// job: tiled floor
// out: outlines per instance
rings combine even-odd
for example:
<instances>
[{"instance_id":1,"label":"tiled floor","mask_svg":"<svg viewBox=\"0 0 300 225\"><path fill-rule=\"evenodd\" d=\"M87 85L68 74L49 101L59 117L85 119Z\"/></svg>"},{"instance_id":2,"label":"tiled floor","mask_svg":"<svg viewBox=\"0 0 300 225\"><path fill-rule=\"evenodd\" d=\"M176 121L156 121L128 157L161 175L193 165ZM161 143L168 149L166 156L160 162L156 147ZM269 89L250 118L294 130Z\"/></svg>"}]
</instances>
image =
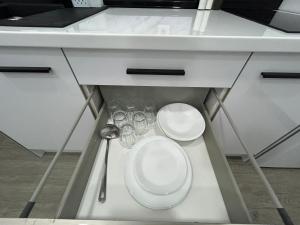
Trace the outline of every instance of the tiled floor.
<instances>
[{"instance_id":1,"label":"tiled floor","mask_svg":"<svg viewBox=\"0 0 300 225\"><path fill-rule=\"evenodd\" d=\"M0 217L17 217L24 206L25 202L29 199L33 191L54 154L47 154L41 158L38 158L29 153L4 136L0 134ZM229 161L247 205L255 223L282 224L280 219L269 198L259 178L255 173L251 166L237 159L230 159ZM53 218L62 195L80 154L72 154L63 154L56 166L40 197L30 217L41 218ZM300 224L300 169L263 169L283 204L287 209L296 224Z\"/></svg>"}]
</instances>

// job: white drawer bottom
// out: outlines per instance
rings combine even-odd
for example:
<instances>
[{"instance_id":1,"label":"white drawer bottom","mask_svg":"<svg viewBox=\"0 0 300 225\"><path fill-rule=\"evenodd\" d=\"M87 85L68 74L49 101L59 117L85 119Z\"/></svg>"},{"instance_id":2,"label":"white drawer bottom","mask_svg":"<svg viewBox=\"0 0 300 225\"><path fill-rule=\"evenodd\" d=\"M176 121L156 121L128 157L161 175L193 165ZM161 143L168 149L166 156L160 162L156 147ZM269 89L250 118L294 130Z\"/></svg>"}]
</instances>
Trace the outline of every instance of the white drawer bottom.
<instances>
[{"instance_id":1,"label":"white drawer bottom","mask_svg":"<svg viewBox=\"0 0 300 225\"><path fill-rule=\"evenodd\" d=\"M107 198L105 203L103 204L98 201L99 192L101 181L101 174L105 151L106 143L102 141L84 194L77 215L77 219L96 219L119 220L161 221L176 222L192 222L215 223L230 223L222 195L213 169L203 137L194 141L186 143L179 143L186 151L190 158L193 169L193 180L191 189L185 200L180 204L172 209L164 210L150 210L140 205L131 197L126 188L123 177L124 159L126 152L131 151L127 149L123 149L118 140L111 140L109 156L107 186ZM164 136L157 127L148 132L147 136L159 135Z\"/></svg>"}]
</instances>

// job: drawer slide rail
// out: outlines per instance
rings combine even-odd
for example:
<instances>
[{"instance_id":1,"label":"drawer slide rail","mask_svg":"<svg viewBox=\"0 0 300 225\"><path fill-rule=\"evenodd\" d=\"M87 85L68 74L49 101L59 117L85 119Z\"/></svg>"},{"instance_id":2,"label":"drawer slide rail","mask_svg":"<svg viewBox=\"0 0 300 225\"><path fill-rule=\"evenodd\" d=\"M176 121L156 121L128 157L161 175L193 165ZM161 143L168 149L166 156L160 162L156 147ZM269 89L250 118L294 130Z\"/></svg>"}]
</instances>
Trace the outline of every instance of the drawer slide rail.
<instances>
[{"instance_id":1,"label":"drawer slide rail","mask_svg":"<svg viewBox=\"0 0 300 225\"><path fill-rule=\"evenodd\" d=\"M285 225L294 225L293 221L291 219L286 210L282 205L272 187L262 170L258 164L253 154L250 153L247 148L240 136L238 130L238 129L235 125L230 115L222 101L218 96L217 93L216 89L213 89L212 92L218 102L229 122L243 149L247 154L252 165L259 176L268 192L268 193L280 216Z\"/></svg>"},{"instance_id":2,"label":"drawer slide rail","mask_svg":"<svg viewBox=\"0 0 300 225\"><path fill-rule=\"evenodd\" d=\"M28 218L35 204L36 200L38 196L42 190L47 180L56 164L57 161L64 150L71 137L77 126L82 116L90 102L95 92L95 87L91 92L76 119L65 140L65 141L62 146L56 153L54 157L50 163L48 167L36 188L35 189L31 197L24 208L19 217L20 218Z\"/></svg>"}]
</instances>

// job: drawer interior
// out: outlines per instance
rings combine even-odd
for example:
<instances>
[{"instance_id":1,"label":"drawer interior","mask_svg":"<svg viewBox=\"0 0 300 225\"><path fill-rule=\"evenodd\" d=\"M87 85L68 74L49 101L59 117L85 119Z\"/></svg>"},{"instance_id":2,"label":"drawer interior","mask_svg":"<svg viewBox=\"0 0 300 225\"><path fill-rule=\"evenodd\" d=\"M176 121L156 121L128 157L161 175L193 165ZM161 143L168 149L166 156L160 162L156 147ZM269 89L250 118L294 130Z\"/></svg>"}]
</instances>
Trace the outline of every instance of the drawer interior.
<instances>
[{"instance_id":1,"label":"drawer interior","mask_svg":"<svg viewBox=\"0 0 300 225\"><path fill-rule=\"evenodd\" d=\"M136 104L153 104L158 109L163 106L170 103L181 102L189 104L199 109L206 121L206 129L203 136L208 152L209 157L222 195L226 208L231 223L250 224L251 220L243 199L225 157L219 148L215 140L208 114L206 110L203 106L204 101L208 93L209 89L203 88L176 88L172 87L168 88L163 87L135 87L105 86L100 86L101 94L104 100L101 109L98 114L96 122L85 150L82 154L71 178L63 197L57 214L57 218L66 219L75 219L90 176L99 147L101 143L100 130L107 122L108 118L107 106L113 102L118 101L119 104L123 105L135 103ZM118 221L121 223L127 223L124 221Z\"/></svg>"}]
</instances>

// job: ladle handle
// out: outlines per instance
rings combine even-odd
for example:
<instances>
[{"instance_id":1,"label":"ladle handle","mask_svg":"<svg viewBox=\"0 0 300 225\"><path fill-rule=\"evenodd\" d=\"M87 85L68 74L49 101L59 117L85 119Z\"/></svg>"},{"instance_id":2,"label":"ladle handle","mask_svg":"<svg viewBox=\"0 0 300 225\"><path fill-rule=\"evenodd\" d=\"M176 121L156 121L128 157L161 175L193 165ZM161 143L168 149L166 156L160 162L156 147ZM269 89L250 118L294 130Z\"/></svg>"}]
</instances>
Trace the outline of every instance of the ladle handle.
<instances>
[{"instance_id":1,"label":"ladle handle","mask_svg":"<svg viewBox=\"0 0 300 225\"><path fill-rule=\"evenodd\" d=\"M107 171L108 155L109 151L110 141L111 140L107 139L106 151L105 153L104 170L104 175L103 175L101 184L100 191L98 199L101 203L104 203L106 200L106 194L107 178Z\"/></svg>"}]
</instances>

